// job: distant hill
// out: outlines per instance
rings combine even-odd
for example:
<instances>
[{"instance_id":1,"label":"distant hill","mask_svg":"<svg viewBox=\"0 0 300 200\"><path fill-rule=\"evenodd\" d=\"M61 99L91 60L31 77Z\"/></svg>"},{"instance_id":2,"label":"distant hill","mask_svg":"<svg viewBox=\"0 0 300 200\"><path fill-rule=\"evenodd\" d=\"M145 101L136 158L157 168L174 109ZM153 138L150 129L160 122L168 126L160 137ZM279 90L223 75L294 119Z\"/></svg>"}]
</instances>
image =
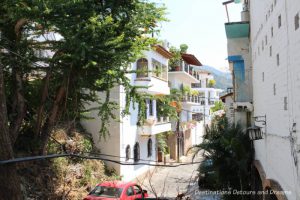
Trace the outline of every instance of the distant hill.
<instances>
[{"instance_id":1,"label":"distant hill","mask_svg":"<svg viewBox=\"0 0 300 200\"><path fill-rule=\"evenodd\" d=\"M224 72L217 69L211 66L207 66L203 65L205 66L201 66L201 68L210 72L211 72L214 77L214 78L216 81L216 88L218 88L222 89L226 91L227 88L232 87L232 76L230 72Z\"/></svg>"}]
</instances>

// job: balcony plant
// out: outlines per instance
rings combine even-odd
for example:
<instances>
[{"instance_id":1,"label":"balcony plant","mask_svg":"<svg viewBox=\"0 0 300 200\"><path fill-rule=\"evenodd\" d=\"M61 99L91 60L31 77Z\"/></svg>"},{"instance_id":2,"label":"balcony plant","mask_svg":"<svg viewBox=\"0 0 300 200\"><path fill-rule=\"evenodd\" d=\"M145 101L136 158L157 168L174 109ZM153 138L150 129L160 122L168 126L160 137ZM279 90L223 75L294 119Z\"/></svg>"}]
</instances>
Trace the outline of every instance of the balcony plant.
<instances>
[{"instance_id":1,"label":"balcony plant","mask_svg":"<svg viewBox=\"0 0 300 200\"><path fill-rule=\"evenodd\" d=\"M214 88L216 84L216 81L213 79L212 79L208 81L208 87L210 88Z\"/></svg>"},{"instance_id":2,"label":"balcony plant","mask_svg":"<svg viewBox=\"0 0 300 200\"><path fill-rule=\"evenodd\" d=\"M170 70L173 71L180 71L180 67L182 59L181 55L182 53L186 53L188 48L189 47L185 44L181 44L179 49L173 46L170 48L170 52L171 52L173 56L169 61Z\"/></svg>"}]
</instances>

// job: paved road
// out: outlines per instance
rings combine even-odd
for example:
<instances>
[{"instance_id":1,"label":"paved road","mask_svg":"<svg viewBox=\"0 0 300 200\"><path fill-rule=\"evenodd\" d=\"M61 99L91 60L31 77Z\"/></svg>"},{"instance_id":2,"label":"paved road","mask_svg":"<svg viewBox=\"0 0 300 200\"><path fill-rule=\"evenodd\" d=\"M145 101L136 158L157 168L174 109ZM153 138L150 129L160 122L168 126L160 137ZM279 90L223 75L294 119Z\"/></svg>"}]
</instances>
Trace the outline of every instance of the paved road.
<instances>
[{"instance_id":1,"label":"paved road","mask_svg":"<svg viewBox=\"0 0 300 200\"><path fill-rule=\"evenodd\" d=\"M170 167L158 167L152 172L147 174L147 177L142 178L137 181L148 191L148 193L154 198L156 192L158 197L165 197L171 199L175 197L179 194L185 194L191 198L189 199L210 200L217 200L221 199L217 196L208 194L204 191L198 191L197 178L198 171L197 171L199 164L195 164L191 165L187 165L176 167L168 168ZM191 162L191 156L184 158L184 162ZM195 161L199 161L202 159L198 156Z\"/></svg>"}]
</instances>

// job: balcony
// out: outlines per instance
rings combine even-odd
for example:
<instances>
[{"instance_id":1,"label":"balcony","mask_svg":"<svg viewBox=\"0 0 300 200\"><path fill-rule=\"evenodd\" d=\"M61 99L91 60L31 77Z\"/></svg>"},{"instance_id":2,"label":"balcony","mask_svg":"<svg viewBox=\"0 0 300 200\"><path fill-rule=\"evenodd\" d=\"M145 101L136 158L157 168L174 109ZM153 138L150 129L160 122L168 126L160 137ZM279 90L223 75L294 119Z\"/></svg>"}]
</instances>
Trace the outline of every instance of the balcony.
<instances>
[{"instance_id":1,"label":"balcony","mask_svg":"<svg viewBox=\"0 0 300 200\"><path fill-rule=\"evenodd\" d=\"M199 73L198 75L196 71L195 72L192 65L188 64L183 61L182 61L176 66L171 68L169 72L169 79L170 79L174 76L176 76L180 79L186 81L190 83L198 83L200 79Z\"/></svg>"},{"instance_id":2,"label":"balcony","mask_svg":"<svg viewBox=\"0 0 300 200\"><path fill-rule=\"evenodd\" d=\"M142 127L138 127L138 131L139 135L144 136L149 136L157 134L168 131L171 131L171 124L168 117L162 117L158 118L148 118L145 123Z\"/></svg>"},{"instance_id":3,"label":"balcony","mask_svg":"<svg viewBox=\"0 0 300 200\"><path fill-rule=\"evenodd\" d=\"M166 95L170 94L170 89L168 85L168 73L167 66L164 65L158 61L154 59L152 59L150 63L147 58L140 58L136 63L136 71L137 69L136 77L134 81L134 85L138 87L138 92L151 94L154 95L162 94Z\"/></svg>"}]
</instances>

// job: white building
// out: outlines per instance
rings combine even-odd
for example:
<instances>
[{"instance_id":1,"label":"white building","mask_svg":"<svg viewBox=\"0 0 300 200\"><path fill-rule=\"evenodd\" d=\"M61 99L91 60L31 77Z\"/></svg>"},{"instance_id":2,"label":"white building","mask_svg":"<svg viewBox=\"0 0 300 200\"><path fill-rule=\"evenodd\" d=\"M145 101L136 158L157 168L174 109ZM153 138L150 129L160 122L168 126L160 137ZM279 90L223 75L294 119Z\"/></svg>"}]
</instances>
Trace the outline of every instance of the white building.
<instances>
[{"instance_id":1,"label":"white building","mask_svg":"<svg viewBox=\"0 0 300 200\"><path fill-rule=\"evenodd\" d=\"M193 106L191 111L195 112L199 112L203 113L204 117L204 123L207 124L210 122L211 118L211 113L210 109L214 106L215 102L219 101L220 95L220 94L223 90L215 88L209 85L209 81L214 79L213 75L209 72L205 70L201 69L201 67L195 67L195 71L199 74L199 79L198 83L196 83L192 84L192 89L193 89L199 92L199 95L201 99L200 104L201 105Z\"/></svg>"},{"instance_id":2,"label":"white building","mask_svg":"<svg viewBox=\"0 0 300 200\"><path fill-rule=\"evenodd\" d=\"M145 124L141 127L137 126L138 118L138 105L136 105L134 109L132 103L130 107L130 115L128 116L122 117L122 111L125 107L125 92L123 86L118 86L112 91L111 100L115 101L121 107L116 111L116 115L120 117L121 122L111 121L109 128L110 136L105 139L99 140L100 120L96 112L92 112L90 115L96 119L91 120L81 121L85 129L93 135L93 138L97 148L99 148L102 154L109 154L117 157L106 157L106 158L122 162L137 163L155 163L157 159L157 148L155 135L167 131L171 131L171 123L165 118L162 120L157 118L156 100L147 100L147 119ZM132 64L132 70L139 70L135 73L128 75L132 85L141 86L145 86L148 88L140 88L139 92L155 95L166 95L170 93L170 89L168 86L168 60L172 55L163 47L157 44L154 49L149 51L144 52L144 56ZM146 165L122 165L115 163L107 162L108 166L114 168L119 175L126 181L132 180L148 171L150 167ZM96 105L92 103L91 107Z\"/></svg>"},{"instance_id":3,"label":"white building","mask_svg":"<svg viewBox=\"0 0 300 200\"><path fill-rule=\"evenodd\" d=\"M169 137L169 142L171 158L177 159L186 154L187 150L193 145L201 143L204 132L204 123L208 123L210 119L210 107L215 104L213 103L219 100L219 94L222 90L208 87L208 82L213 79L213 76L208 72L201 69L202 64L200 62L194 55L190 54L184 53L181 60L180 65L175 67L169 71L169 81L172 89L182 90L186 87L190 89L192 94L184 94L182 101L182 108L180 116L180 126L175 127L177 123L173 123L172 130L177 134L173 136Z\"/></svg>"},{"instance_id":4,"label":"white building","mask_svg":"<svg viewBox=\"0 0 300 200\"><path fill-rule=\"evenodd\" d=\"M265 172L265 177L262 177L263 184L267 185L268 181L272 183L284 191L291 191L285 197L290 200L300 200L300 134L299 130L300 120L300 31L299 24L300 4L300 0L267 0L263 1L259 0L250 0L251 45L253 69L253 90L254 116L266 116L266 127L264 130L264 139L255 141L255 157L258 170ZM261 123L256 124L264 127Z\"/></svg>"},{"instance_id":5,"label":"white building","mask_svg":"<svg viewBox=\"0 0 300 200\"><path fill-rule=\"evenodd\" d=\"M244 10L242 13L242 22L230 23L225 24L228 41L228 46L229 60L232 64L234 75L241 76L250 80L243 91L253 91L253 96L249 95L249 105L241 104L234 107L241 106L241 109L249 107L252 100L254 109L252 113L248 115L254 117L254 120L247 119L247 124L252 121L252 125L259 126L258 130L263 132L263 139L253 141L255 150L255 159L253 163L254 168L253 173L254 180L253 184L256 190L275 191L280 191L281 193L266 194L264 198L277 199L300 200L300 134L299 130L300 118L300 32L299 24L300 6L300 0L244 0ZM234 93L234 101L237 102L237 95L245 94L236 87ZM242 72L235 70L242 60L245 64ZM253 77L253 84L250 85L251 81L251 77ZM246 16L250 8L250 15Z\"/></svg>"}]
</instances>

